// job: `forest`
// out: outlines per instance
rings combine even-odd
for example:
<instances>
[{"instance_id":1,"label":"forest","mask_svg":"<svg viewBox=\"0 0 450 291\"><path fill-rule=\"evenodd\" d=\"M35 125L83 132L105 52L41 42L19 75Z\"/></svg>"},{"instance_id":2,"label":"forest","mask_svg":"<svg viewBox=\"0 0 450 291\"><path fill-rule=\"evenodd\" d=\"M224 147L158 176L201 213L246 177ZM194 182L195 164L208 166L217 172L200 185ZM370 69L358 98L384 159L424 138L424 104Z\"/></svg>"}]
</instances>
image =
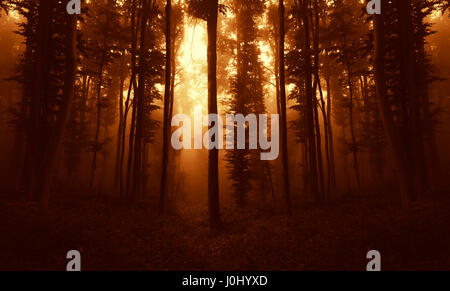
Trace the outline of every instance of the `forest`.
<instances>
[{"instance_id":1,"label":"forest","mask_svg":"<svg viewBox=\"0 0 450 291\"><path fill-rule=\"evenodd\" d=\"M83 257L83 270L365 270L368 250L379 250L385 270L450 270L450 103L450 2L446 0L381 0L381 14L368 14L366 0L81 0L81 13L68 14L68 0L0 0L0 213L0 270L65 270L67 251L78 250ZM245 147L208 148L201 145L203 134L220 122L194 123L204 116L240 115L245 116L278 116L255 133L251 118L246 118L242 127L231 125L222 130L233 132L232 141L244 143ZM187 148L173 148L174 120L182 114L192 120L192 134L180 136L180 143L193 145ZM279 146L278 159L262 159L266 149L255 146L256 135L263 135Z\"/></svg>"}]
</instances>

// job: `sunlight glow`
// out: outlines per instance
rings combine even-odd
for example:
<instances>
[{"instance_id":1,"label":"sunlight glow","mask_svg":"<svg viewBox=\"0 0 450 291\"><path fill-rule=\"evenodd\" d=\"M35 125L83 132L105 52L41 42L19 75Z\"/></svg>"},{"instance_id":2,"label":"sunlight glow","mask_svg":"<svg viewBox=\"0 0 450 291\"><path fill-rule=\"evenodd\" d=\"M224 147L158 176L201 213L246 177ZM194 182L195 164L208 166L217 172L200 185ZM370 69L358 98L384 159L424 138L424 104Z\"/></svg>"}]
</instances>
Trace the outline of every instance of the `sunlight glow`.
<instances>
[{"instance_id":1,"label":"sunlight glow","mask_svg":"<svg viewBox=\"0 0 450 291\"><path fill-rule=\"evenodd\" d=\"M181 103L178 109L180 113L191 114L200 113L207 114L207 41L206 24L198 20L193 19L189 16L185 16L185 29L184 38L180 50L178 61L179 67L183 68L180 74L182 84L175 93L175 99Z\"/></svg>"}]
</instances>

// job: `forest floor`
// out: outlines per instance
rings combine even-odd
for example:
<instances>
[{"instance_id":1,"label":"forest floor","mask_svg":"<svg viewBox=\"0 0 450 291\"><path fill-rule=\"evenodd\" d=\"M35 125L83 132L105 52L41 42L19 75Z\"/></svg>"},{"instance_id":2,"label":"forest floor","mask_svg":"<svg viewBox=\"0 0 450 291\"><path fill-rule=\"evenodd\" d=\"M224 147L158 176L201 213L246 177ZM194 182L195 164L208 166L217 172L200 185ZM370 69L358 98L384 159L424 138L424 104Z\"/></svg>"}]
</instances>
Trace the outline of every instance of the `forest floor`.
<instances>
[{"instance_id":1,"label":"forest floor","mask_svg":"<svg viewBox=\"0 0 450 291\"><path fill-rule=\"evenodd\" d=\"M64 270L67 263L66 253L73 249L81 251L83 270L365 270L367 262L366 253L374 249L380 251L383 270L450 270L450 198L447 192L414 204L407 210L403 212L380 196L346 197L320 206L312 204L294 207L294 213L290 216L271 210L222 208L224 228L219 234L212 234L208 228L206 211L190 208L160 218L152 201L130 207L112 199L89 197L67 198L54 205L48 215L42 217L34 204L7 198L0 199L0 270Z\"/></svg>"}]
</instances>

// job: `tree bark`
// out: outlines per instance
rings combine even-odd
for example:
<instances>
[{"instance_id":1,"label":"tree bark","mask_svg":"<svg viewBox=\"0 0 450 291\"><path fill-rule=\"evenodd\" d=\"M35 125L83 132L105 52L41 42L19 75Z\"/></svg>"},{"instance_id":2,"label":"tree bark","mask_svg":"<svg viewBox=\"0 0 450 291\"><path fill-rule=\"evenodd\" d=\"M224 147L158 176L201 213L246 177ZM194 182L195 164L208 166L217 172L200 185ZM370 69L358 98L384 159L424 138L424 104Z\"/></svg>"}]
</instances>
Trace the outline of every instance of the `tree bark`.
<instances>
[{"instance_id":1,"label":"tree bark","mask_svg":"<svg viewBox=\"0 0 450 291\"><path fill-rule=\"evenodd\" d=\"M331 86L328 59L327 54L325 54L325 66L327 98L326 110L327 120L327 128L329 143L329 149L328 147L330 159L329 167L329 176L331 187L330 191L336 189L336 177L335 162L334 147L334 143L332 123L332 106L333 102L332 95L332 90Z\"/></svg>"},{"instance_id":2,"label":"tree bark","mask_svg":"<svg viewBox=\"0 0 450 291\"><path fill-rule=\"evenodd\" d=\"M160 195L160 213L164 213L165 204L167 197L167 177L169 153L169 144L171 124L171 81L172 74L171 73L171 57L172 51L171 44L171 19L172 7L171 0L167 0L166 5L166 14L165 16L166 20L165 24L166 52L165 75L164 109L163 141L162 156L162 168L161 172Z\"/></svg>"},{"instance_id":3,"label":"tree bark","mask_svg":"<svg viewBox=\"0 0 450 291\"><path fill-rule=\"evenodd\" d=\"M217 36L218 14L218 0L211 0L207 2L207 20L208 42L207 56L208 66L208 108L209 114L218 114L217 97ZM219 184L218 153L218 149L209 150L208 181L209 211L211 230L218 230L221 226L219 192Z\"/></svg>"},{"instance_id":4,"label":"tree bark","mask_svg":"<svg viewBox=\"0 0 450 291\"><path fill-rule=\"evenodd\" d=\"M132 89L135 95L136 89L136 60L137 38L137 34L136 5L136 0L133 0L132 4L131 19L131 73L130 82L127 94L127 99L125 105L125 110L123 124L122 139L119 175L120 177L120 198L123 199L129 195L129 185L131 177L131 161L133 145L134 133L135 115L134 102L131 101L131 91ZM126 181L124 188L123 181L123 173L124 167L125 149L127 126L128 115L130 110L132 106L132 121L130 126L129 135L129 143L128 152L129 152L127 164Z\"/></svg>"},{"instance_id":5,"label":"tree bark","mask_svg":"<svg viewBox=\"0 0 450 291\"><path fill-rule=\"evenodd\" d=\"M97 115L96 128L94 140L94 150L92 163L91 170L91 174L90 179L89 188L92 188L94 183L95 174L97 166L97 156L99 139L100 135L101 119L101 90L103 82L103 71L106 59L106 52L104 51L100 61L99 70L99 78L97 90ZM106 45L106 40L104 40L104 50Z\"/></svg>"},{"instance_id":6,"label":"tree bark","mask_svg":"<svg viewBox=\"0 0 450 291\"><path fill-rule=\"evenodd\" d=\"M357 184L357 190L359 191L361 188L360 175L359 171L358 154L356 146L357 145L355 128L354 121L354 112L353 108L354 104L354 98L353 85L352 76L351 65L346 52L344 52L346 65L347 69L347 82L349 90L349 95L350 99L349 104L350 131L351 134L352 144L353 166Z\"/></svg>"},{"instance_id":7,"label":"tree bark","mask_svg":"<svg viewBox=\"0 0 450 291\"><path fill-rule=\"evenodd\" d=\"M380 113L388 141L392 149L393 155L393 161L397 174L400 191L399 196L402 207L405 208L408 206L408 181L405 169L404 168L404 159L403 154L398 137L399 136L393 118L387 94L386 81L384 69L385 65L385 47L384 24L384 19L383 14L374 16L374 35L375 57L375 69L376 91L377 100Z\"/></svg>"},{"instance_id":8,"label":"tree bark","mask_svg":"<svg viewBox=\"0 0 450 291\"><path fill-rule=\"evenodd\" d=\"M33 94L31 98L28 123L27 142L24 169L25 194L31 199L35 196L36 192L37 174L39 170L40 158L39 150L41 149L41 126L42 128L41 109L42 103L46 97L47 93L47 87L49 75L49 60L50 50L47 49L51 39L51 25L53 16L52 13L54 1L39 1L38 12L36 58L35 71L36 77L33 83Z\"/></svg>"},{"instance_id":9,"label":"tree bark","mask_svg":"<svg viewBox=\"0 0 450 291\"><path fill-rule=\"evenodd\" d=\"M312 76L311 72L312 68L311 55L310 32L309 25L309 15L308 17L309 5L308 0L303 0L302 11L301 16L303 20L304 36L304 62L306 94L306 120L305 118L307 137L309 156L309 174L312 195L316 200L320 200L318 188L317 162L316 147L314 128L314 114L313 105L314 107L313 99Z\"/></svg>"},{"instance_id":10,"label":"tree bark","mask_svg":"<svg viewBox=\"0 0 450 291\"><path fill-rule=\"evenodd\" d=\"M122 136L122 132L124 129L124 96L123 92L125 80L125 51L122 51L121 61L120 82L119 91L120 89L119 96L119 116L117 136L116 149L115 169L114 178L114 184L115 188L119 187L120 183L119 179L120 175L120 159L122 148L121 138Z\"/></svg>"},{"instance_id":11,"label":"tree bark","mask_svg":"<svg viewBox=\"0 0 450 291\"><path fill-rule=\"evenodd\" d=\"M135 78L133 81L134 95L132 107L131 125L130 126L128 153L127 168L127 173L125 187L125 193L126 199L130 200L131 190L131 182L133 171L133 163L134 151L136 122L137 110L136 96L137 86Z\"/></svg>"},{"instance_id":12,"label":"tree bark","mask_svg":"<svg viewBox=\"0 0 450 291\"><path fill-rule=\"evenodd\" d=\"M319 184L319 195L320 199L324 199L325 192L324 173L323 161L322 152L322 144L320 126L318 110L319 105L317 99L317 88L320 87L319 64L319 17L318 4L317 0L314 0L314 18L311 10L310 15L312 27L313 42L314 54L314 73L315 79L313 89L313 104L315 125L316 135L317 156L318 162ZM324 124L326 124L326 116L324 115L324 111L322 111L324 119ZM320 99L323 101L322 94Z\"/></svg>"},{"instance_id":13,"label":"tree bark","mask_svg":"<svg viewBox=\"0 0 450 291\"><path fill-rule=\"evenodd\" d=\"M401 62L400 71L402 92L402 96L405 103L405 121L406 127L403 129L406 133L406 140L404 141L405 151L408 155L407 162L411 163L408 168L411 184L410 198L416 199L425 192L427 185L427 172L425 160L423 137L423 132L422 128L419 96L420 92L418 92L419 87L415 81L414 74L417 69L415 57L415 49L414 44L415 40L412 15L412 0L398 1L401 51L400 64Z\"/></svg>"},{"instance_id":14,"label":"tree bark","mask_svg":"<svg viewBox=\"0 0 450 291\"><path fill-rule=\"evenodd\" d=\"M62 102L48 143L42 159L40 188L41 194L41 198L40 205L42 210L47 210L50 196L51 175L55 167L57 154L68 120L71 106L74 95L76 75L76 65L77 51L76 47L77 41L76 25L77 19L75 15L69 16L68 27L69 29L66 38L66 57L64 83Z\"/></svg>"},{"instance_id":15,"label":"tree bark","mask_svg":"<svg viewBox=\"0 0 450 291\"><path fill-rule=\"evenodd\" d=\"M287 104L286 97L285 74L285 9L284 0L279 0L279 25L280 29L279 44L279 86L280 84L279 91L281 123L280 125L281 129L282 159L285 203L286 209L289 215L291 212L290 181L289 176L289 162L288 155L287 132Z\"/></svg>"},{"instance_id":16,"label":"tree bark","mask_svg":"<svg viewBox=\"0 0 450 291\"><path fill-rule=\"evenodd\" d=\"M150 5L149 0L142 0L142 11L140 44L138 76L138 81L136 109L136 129L134 145L133 178L132 189L129 201L134 202L139 194L141 194L142 188L142 181L143 177L142 168L142 158L144 138L144 120L145 76L144 72L145 64L145 56L147 52L147 47L146 34L148 27L147 23L149 18L149 13Z\"/></svg>"}]
</instances>

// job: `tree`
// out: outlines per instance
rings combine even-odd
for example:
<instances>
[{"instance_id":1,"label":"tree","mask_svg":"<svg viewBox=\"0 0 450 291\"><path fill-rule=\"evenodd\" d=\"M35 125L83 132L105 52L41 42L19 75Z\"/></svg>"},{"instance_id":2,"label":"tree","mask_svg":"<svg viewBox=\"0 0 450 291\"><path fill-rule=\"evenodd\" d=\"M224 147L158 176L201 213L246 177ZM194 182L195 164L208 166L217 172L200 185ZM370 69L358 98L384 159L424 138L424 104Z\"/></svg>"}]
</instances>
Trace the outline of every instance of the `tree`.
<instances>
[{"instance_id":1,"label":"tree","mask_svg":"<svg viewBox=\"0 0 450 291\"><path fill-rule=\"evenodd\" d=\"M439 7L440 1L400 1L396 0L383 3L384 14L374 18L375 74L377 97L385 131L394 156L394 164L396 169L400 191L399 199L403 207L407 207L410 200L419 198L428 188L428 170L424 147L424 131L433 132L427 107L428 102L427 91L428 84L434 80L431 76L426 54L423 49L425 37L430 34L429 24L424 21L427 16Z\"/></svg>"},{"instance_id":2,"label":"tree","mask_svg":"<svg viewBox=\"0 0 450 291\"><path fill-rule=\"evenodd\" d=\"M165 30L166 46L165 80L164 107L163 144L161 179L160 192L160 212L164 211L166 196L167 198L167 171L169 155L169 145L171 122L171 106L173 106L173 100L171 100L171 83L173 82L172 77L171 68L172 70L172 51L171 44L172 46L171 35L171 19L172 7L171 0L167 0L166 5L166 12L165 16L166 22Z\"/></svg>"},{"instance_id":3,"label":"tree","mask_svg":"<svg viewBox=\"0 0 450 291\"><path fill-rule=\"evenodd\" d=\"M130 199L132 201L136 200L137 195L141 193L142 189L142 159L143 147L144 125L144 111L145 77L144 71L145 69L145 58L147 51L147 43L146 39L148 26L147 25L150 16L149 11L151 8L151 4L149 0L142 0L142 14L140 36L139 61L138 72L138 82L137 93L135 102L136 110L136 131L134 144L133 179L131 194Z\"/></svg>"},{"instance_id":4,"label":"tree","mask_svg":"<svg viewBox=\"0 0 450 291\"><path fill-rule=\"evenodd\" d=\"M361 36L364 36L361 31L365 27L360 25L362 20L358 15L359 8L353 1L343 0L339 0L334 3L333 11L330 16L330 28L329 33L334 39L336 35L340 36L334 42L332 50L332 55L343 68L346 74L346 77L343 83L348 92L342 101L344 106L348 111L350 134L351 141L344 141L348 151L353 156L353 170L355 175L358 192L361 188L361 183L358 154L361 150L361 143L357 136L357 130L355 118L355 110L357 103L355 81L357 74L357 67L361 61L361 53L359 52L361 47Z\"/></svg>"},{"instance_id":5,"label":"tree","mask_svg":"<svg viewBox=\"0 0 450 291\"><path fill-rule=\"evenodd\" d=\"M236 74L231 77L230 88L231 99L227 102L230 114L241 114L245 116L252 114L258 115L266 112L264 97L265 91L263 86L266 79L264 75L263 66L258 57L260 53L257 43L259 32L257 26L257 22L264 11L264 2L259 0L254 0L250 1L232 1L230 9L234 12L235 16L232 28L236 33L236 41L233 42L233 47L236 48L236 52L233 56L236 64ZM267 162L261 161L259 150L249 148L249 142L250 130L257 130L249 126L245 128L246 136L245 149L236 149L228 150L226 154L227 168L231 171L229 176L233 183L233 193L239 206L245 206L249 193L256 185L260 185L260 192L267 190L263 186L267 178L266 173L269 166ZM230 130L236 131L236 125L234 125ZM237 145L237 137L235 133L235 139L234 141Z\"/></svg>"},{"instance_id":6,"label":"tree","mask_svg":"<svg viewBox=\"0 0 450 291\"><path fill-rule=\"evenodd\" d=\"M63 135L66 128L72 102L74 95L76 75L77 51L76 47L77 43L77 19L76 15L68 16L67 27L66 44L65 53L66 57L63 93L61 104L56 120L55 125L49 138L48 144L44 152L41 168L42 177L41 184L41 207L44 211L47 209L50 195L51 175L55 167L56 159Z\"/></svg>"},{"instance_id":7,"label":"tree","mask_svg":"<svg viewBox=\"0 0 450 291\"><path fill-rule=\"evenodd\" d=\"M207 19L208 41L208 108L209 114L218 114L217 99L217 32L218 10L219 9L218 0L211 0L207 2ZM220 228L221 224L220 216L219 195L219 180L218 157L218 149L216 148L209 151L208 182L209 209L210 215L210 223L212 228L216 230Z\"/></svg>"},{"instance_id":8,"label":"tree","mask_svg":"<svg viewBox=\"0 0 450 291\"><path fill-rule=\"evenodd\" d=\"M312 195L317 201L322 199L319 186L318 171L318 163L317 154L318 150L316 140L315 112L314 108L317 104L314 91L312 77L313 73L311 44L310 13L310 4L309 0L295 1L291 11L293 18L289 39L291 48L286 57L288 81L296 87L290 93L289 98L295 100L297 104L291 107L300 113L299 119L295 120L292 124L297 133L297 141L304 144L304 163L305 175L304 180L306 189L308 185Z\"/></svg>"},{"instance_id":9,"label":"tree","mask_svg":"<svg viewBox=\"0 0 450 291\"><path fill-rule=\"evenodd\" d=\"M34 82L22 79L24 90L23 98L27 107L23 112L28 112L28 116L23 113L22 118L26 119L26 144L24 172L25 191L28 197L39 200L41 208L44 212L48 207L52 177L58 154L69 116L75 89L77 54L77 44L76 17L60 17L66 15L65 6L60 3L53 1L42 2L38 4L26 1L15 3L19 13L24 14L28 22L21 25L23 29L20 33L26 37L26 50L21 71L22 77L35 75ZM37 37L31 37L34 33Z\"/></svg>"},{"instance_id":10,"label":"tree","mask_svg":"<svg viewBox=\"0 0 450 291\"><path fill-rule=\"evenodd\" d=\"M218 0L188 0L188 12L195 17L206 20L207 24L208 43L207 50L208 74L208 112L210 115L218 113L217 98L217 35L218 17L219 9L222 13L225 10L224 6L219 4ZM218 230L221 226L220 212L219 189L218 149L215 148L208 151L208 190L209 212L210 225L213 230ZM213 120L210 120L210 126L212 126Z\"/></svg>"},{"instance_id":11,"label":"tree","mask_svg":"<svg viewBox=\"0 0 450 291\"><path fill-rule=\"evenodd\" d=\"M399 136L394 123L387 94L385 71L385 43L384 16L383 14L374 16L374 36L375 58L375 69L376 89L376 93L380 112L386 133L386 135L393 151L394 159L394 164L396 167L400 189L400 193L401 203L404 208L408 205L408 180L404 166L403 154L398 136Z\"/></svg>"},{"instance_id":12,"label":"tree","mask_svg":"<svg viewBox=\"0 0 450 291\"><path fill-rule=\"evenodd\" d=\"M38 182L36 175L39 171L40 162L38 153L41 145L40 126L41 122L40 109L47 96L47 89L45 85L49 83L49 55L45 52L45 48L50 41L51 37L51 20L52 22L51 12L54 6L54 1L41 2L38 7L36 48L35 55L35 69L36 77L32 86L34 94L31 97L29 113L28 128L27 145L24 170L26 193L30 198L37 195L36 189L40 189L36 186Z\"/></svg>"},{"instance_id":13,"label":"tree","mask_svg":"<svg viewBox=\"0 0 450 291\"><path fill-rule=\"evenodd\" d=\"M101 130L104 119L103 112L108 108L109 100L105 89L111 87L109 67L119 55L118 51L119 45L120 27L118 3L114 1L101 0L90 3L90 9L95 12L92 16L87 19L86 26L85 39L88 49L88 57L87 62L94 74L96 106L95 126L92 140L89 144L89 151L93 153L91 167L89 183L89 189L94 186L96 174L98 166L98 156L104 149L107 142L106 138L102 138L102 134ZM100 177L99 181L103 180Z\"/></svg>"},{"instance_id":14,"label":"tree","mask_svg":"<svg viewBox=\"0 0 450 291\"><path fill-rule=\"evenodd\" d=\"M161 50L163 38L161 34L161 22L160 13L156 1L152 0L143 0L140 10L137 14L140 15L136 23L135 35L132 41L132 47L136 49L137 56L132 56L132 63L136 61L134 68L134 76L132 72L132 84L135 93L132 104L132 118L130 130L127 172L125 191L127 200L133 203L144 192L146 184L148 163L148 145L154 141L155 130L159 127L159 122L152 118L152 112L160 108L154 104L155 100L161 99L160 91L155 86L163 82L163 76L164 56ZM140 30L136 29L139 22ZM137 45L139 39L139 49Z\"/></svg>"},{"instance_id":15,"label":"tree","mask_svg":"<svg viewBox=\"0 0 450 291\"><path fill-rule=\"evenodd\" d=\"M287 141L287 117L286 108L285 65L285 11L284 0L279 0L279 32L280 36L279 41L279 75L280 77L279 86L280 98L281 132L283 174L284 184L284 191L286 206L288 213L292 212L291 211L290 185L289 174L288 146Z\"/></svg>"}]
</instances>

